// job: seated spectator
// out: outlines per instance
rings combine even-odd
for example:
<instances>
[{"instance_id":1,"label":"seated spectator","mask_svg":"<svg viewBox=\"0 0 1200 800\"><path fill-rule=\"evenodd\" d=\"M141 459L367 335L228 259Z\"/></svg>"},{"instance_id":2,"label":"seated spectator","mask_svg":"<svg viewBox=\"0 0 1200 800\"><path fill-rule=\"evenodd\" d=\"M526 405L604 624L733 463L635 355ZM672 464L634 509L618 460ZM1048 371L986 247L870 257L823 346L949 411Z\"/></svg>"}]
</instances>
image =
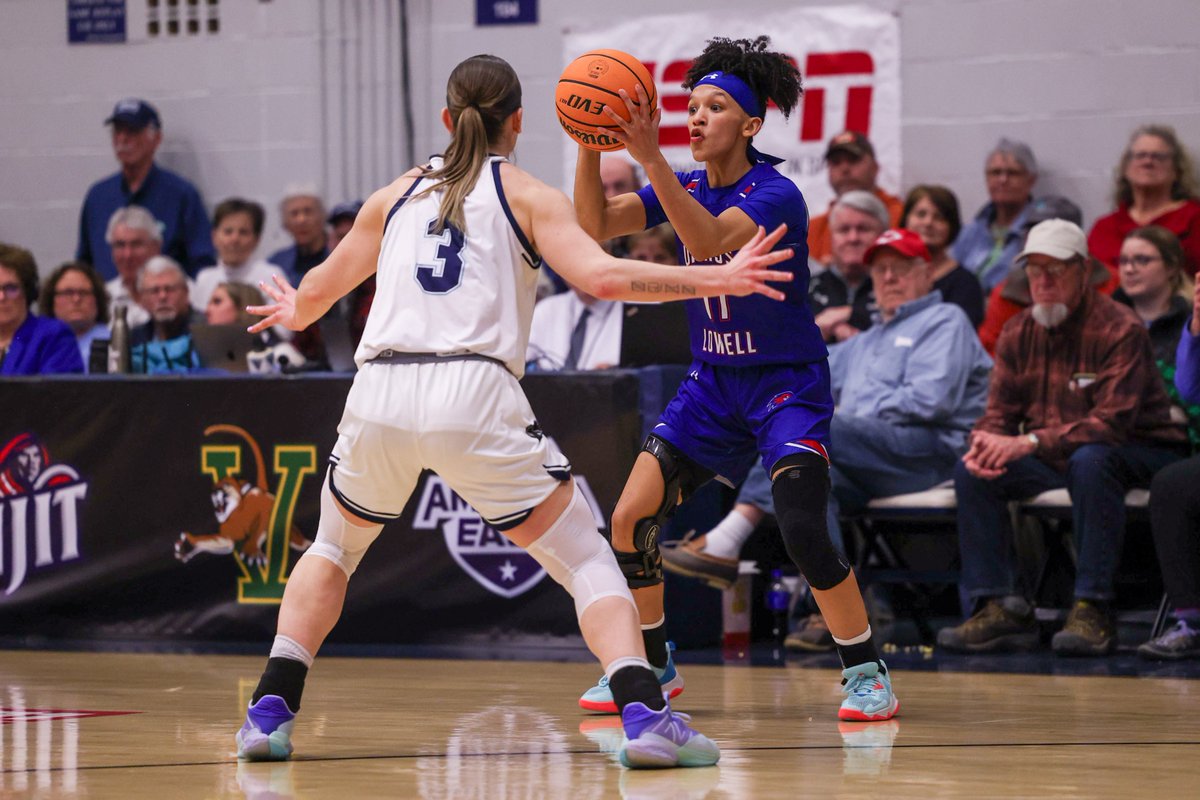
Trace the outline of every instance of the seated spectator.
<instances>
[{"instance_id":1,"label":"seated spectator","mask_svg":"<svg viewBox=\"0 0 1200 800\"><path fill-rule=\"evenodd\" d=\"M1155 477L1151 486L1150 512L1155 547L1167 594L1173 605L1175 624L1161 635L1139 646L1138 655L1158 661L1200 657L1200 537L1200 527L1200 455L1163 468ZM1175 385L1183 401L1193 406L1200 405L1200 283L1197 283L1192 300L1190 318L1181 333L1176 359Z\"/></svg>"},{"instance_id":2,"label":"seated spectator","mask_svg":"<svg viewBox=\"0 0 1200 800\"><path fill-rule=\"evenodd\" d=\"M925 490L948 479L965 448L968 433L985 406L990 363L961 307L944 302L933 284L933 270L927 248L915 232L893 229L880 236L866 253L879 307L879 320L865 332L830 348L830 368L835 410L831 427L830 476L832 489L828 517L830 535L838 549L844 552L838 512L857 513L873 498ZM709 533L662 552L665 569L700 576L717 585L732 584L737 574L737 557L742 544L764 515L773 513L769 478L764 471L754 470L743 485L735 510ZM832 650L835 644L820 614L814 614L788 638L789 646L809 650Z\"/></svg>"},{"instance_id":3,"label":"seated spectator","mask_svg":"<svg viewBox=\"0 0 1200 800\"><path fill-rule=\"evenodd\" d=\"M979 279L985 292L989 292L1005 278L1023 241L1024 218L1037 177L1037 165L1032 150L1024 143L1002 137L985 161L985 177L989 201L963 229L952 246L951 255L964 267Z\"/></svg>"},{"instance_id":4,"label":"seated spectator","mask_svg":"<svg viewBox=\"0 0 1200 800\"><path fill-rule=\"evenodd\" d=\"M943 301L957 305L963 309L973 327L978 328L984 317L984 298L979 280L956 261L948 249L961 231L961 220L957 198L949 188L938 185L918 185L910 191L904 203L901 227L914 231L921 237L931 256L935 288L941 293Z\"/></svg>"},{"instance_id":5,"label":"seated spectator","mask_svg":"<svg viewBox=\"0 0 1200 800\"><path fill-rule=\"evenodd\" d=\"M98 339L107 340L109 336L108 296L101 277L92 266L82 262L66 262L59 267L47 278L43 291L43 298L39 305L44 310L45 316L63 321L74 333L85 371L90 371L90 354L92 342Z\"/></svg>"},{"instance_id":6,"label":"seated spectator","mask_svg":"<svg viewBox=\"0 0 1200 800\"><path fill-rule=\"evenodd\" d=\"M253 286L234 282L224 282L215 288L205 309L205 320L209 326L235 326L244 331L260 319L246 311L247 307L265 305L265 300L261 292ZM257 334L246 333L247 338L254 338L253 350L246 356L248 371L261 374L295 371L305 365L305 359L293 345L281 337L272 328Z\"/></svg>"},{"instance_id":7,"label":"seated spectator","mask_svg":"<svg viewBox=\"0 0 1200 800\"><path fill-rule=\"evenodd\" d=\"M30 375L84 372L83 363L72 331L66 324L53 318L36 316L30 310L38 295L38 270L33 256L28 250L0 242L0 376Z\"/></svg>"},{"instance_id":8,"label":"seated spectator","mask_svg":"<svg viewBox=\"0 0 1200 800\"><path fill-rule=\"evenodd\" d=\"M601 158L600 170L601 184L606 198L610 198L623 194L636 192L643 186L636 163L623 155L607 154ZM613 256L623 258L630 257L631 244L630 237L622 236L604 241L600 245ZM674 241L670 249L674 251Z\"/></svg>"},{"instance_id":9,"label":"seated spectator","mask_svg":"<svg viewBox=\"0 0 1200 800\"><path fill-rule=\"evenodd\" d=\"M118 276L107 282L106 287L112 308L124 305L127 310L127 319L131 328L143 325L151 320L149 312L143 305L137 291L138 276L149 259L161 253L162 235L156 220L147 210L138 206L128 206L115 211L109 221L106 236Z\"/></svg>"},{"instance_id":10,"label":"seated spectator","mask_svg":"<svg viewBox=\"0 0 1200 800\"><path fill-rule=\"evenodd\" d=\"M625 257L665 265L679 265L676 234L669 223L664 223L625 237L627 248Z\"/></svg>"},{"instance_id":11,"label":"seated spectator","mask_svg":"<svg viewBox=\"0 0 1200 800\"><path fill-rule=\"evenodd\" d=\"M338 203L330 210L327 220L330 232L329 245L330 252L336 248L339 243L350 231L363 204L361 200Z\"/></svg>"},{"instance_id":12,"label":"seated spectator","mask_svg":"<svg viewBox=\"0 0 1200 800\"><path fill-rule=\"evenodd\" d=\"M841 342L869 327L876 307L871 280L863 258L867 249L888 227L888 213L883 203L871 193L857 190L844 193L833 205L829 213L832 248L832 260L829 269L813 277L809 287L810 308L826 342Z\"/></svg>"},{"instance_id":13,"label":"seated spectator","mask_svg":"<svg viewBox=\"0 0 1200 800\"><path fill-rule=\"evenodd\" d=\"M293 240L293 244L277 251L268 257L268 261L282 269L289 281L295 284L313 267L324 261L331 250L325 224L325 211L316 186L311 184L293 184L286 189L280 204L282 224Z\"/></svg>"},{"instance_id":14,"label":"seated spectator","mask_svg":"<svg viewBox=\"0 0 1200 800\"><path fill-rule=\"evenodd\" d=\"M147 209L161 227L158 237L162 250L183 265L190 276L214 262L211 235L203 201L195 186L184 178L155 164L154 158L162 139L161 123L157 110L146 101L128 97L117 103L105 124L111 126L113 152L121 166L119 172L91 186L83 202L76 259L93 265L107 281L118 275L110 250L104 247L112 214L124 207L134 205Z\"/></svg>"},{"instance_id":15,"label":"seated spectator","mask_svg":"<svg viewBox=\"0 0 1200 800\"><path fill-rule=\"evenodd\" d=\"M1095 257L1116 271L1118 254L1126 236L1136 228L1152 225L1162 226L1176 235L1185 253L1185 271L1193 276L1200 265L1200 206L1193 163L1172 127L1161 125L1146 125L1135 130L1121 158L1115 179L1114 198L1117 207L1114 212L1097 220L1089 233L1089 247Z\"/></svg>"},{"instance_id":16,"label":"seated spectator","mask_svg":"<svg viewBox=\"0 0 1200 800\"><path fill-rule=\"evenodd\" d=\"M876 183L879 169L872 144L864 134L854 131L845 131L836 135L829 141L824 158L829 182L835 196L826 212L811 219L808 234L809 256L812 262L827 266L833 258L833 244L831 235L832 211L837 199L852 191L865 191L875 196L885 207L888 217L883 229L898 226L901 218L903 205L901 200L880 188Z\"/></svg>"},{"instance_id":17,"label":"seated spectator","mask_svg":"<svg viewBox=\"0 0 1200 800\"><path fill-rule=\"evenodd\" d=\"M155 374L186 373L198 370L201 365L190 336L190 325L200 317L191 307L186 273L178 263L166 256L155 256L148 261L139 275L138 292L144 299L151 317L150 321L139 327L131 329L131 364L133 373Z\"/></svg>"},{"instance_id":18,"label":"seated spectator","mask_svg":"<svg viewBox=\"0 0 1200 800\"><path fill-rule=\"evenodd\" d=\"M569 291L547 297L535 305L527 348L527 371L591 370L617 367L620 359L623 312L623 302L601 300L573 287Z\"/></svg>"},{"instance_id":19,"label":"seated spectator","mask_svg":"<svg viewBox=\"0 0 1200 800\"><path fill-rule=\"evenodd\" d=\"M988 299L983 322L979 327L981 341L989 354L994 354L995 346L1005 323L1030 305L1029 283L1024 268L1018 264L1013 264L1004 280L993 289ZM1051 219L1063 219L1082 227L1082 212L1076 204L1067 198L1055 195L1047 195L1034 200L1026 211L1024 229L1021 233L1022 247L1030 230L1039 223ZM1115 275L1111 275L1104 265L1093 263L1092 276L1092 285L1105 294L1111 295L1118 284Z\"/></svg>"},{"instance_id":20,"label":"seated spectator","mask_svg":"<svg viewBox=\"0 0 1200 800\"><path fill-rule=\"evenodd\" d=\"M1116 644L1115 624L1109 606L1125 528L1125 492L1134 487L1148 487L1154 474L1186 453L1186 434L1171 418L1170 407L1143 324L1127 308L1088 288L1091 265L1084 232L1071 222L1051 220L1034 227L1017 259L1028 273L1033 305L1008 323L999 339L986 412L972 431L969 450L954 470L963 589L981 608L961 625L938 632L938 645L954 651L981 652L1034 648L1039 638L1031 604L1018 593L1008 503L1052 489L1067 488L1072 500L1072 519L1078 557L1073 603L1065 627L1053 636L1053 651L1065 655L1100 655L1112 652Z\"/></svg>"},{"instance_id":21,"label":"seated spectator","mask_svg":"<svg viewBox=\"0 0 1200 800\"><path fill-rule=\"evenodd\" d=\"M200 271L190 292L192 305L199 312L205 311L213 291L220 283L233 282L256 286L262 281L272 286L272 275L280 272L279 268L263 260L254 258L264 228L265 210L257 203L239 198L230 198L218 204L213 215L213 244L217 253L217 265Z\"/></svg>"}]
</instances>

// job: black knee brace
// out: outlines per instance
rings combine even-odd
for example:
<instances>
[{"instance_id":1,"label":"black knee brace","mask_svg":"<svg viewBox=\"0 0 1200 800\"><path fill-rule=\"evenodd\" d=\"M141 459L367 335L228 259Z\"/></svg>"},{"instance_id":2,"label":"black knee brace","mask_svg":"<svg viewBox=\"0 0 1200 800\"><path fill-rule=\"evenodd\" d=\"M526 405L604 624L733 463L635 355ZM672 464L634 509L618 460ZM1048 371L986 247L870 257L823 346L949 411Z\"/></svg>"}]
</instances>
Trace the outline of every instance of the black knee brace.
<instances>
[{"instance_id":1,"label":"black knee brace","mask_svg":"<svg viewBox=\"0 0 1200 800\"><path fill-rule=\"evenodd\" d=\"M777 519L788 554L812 587L818 590L829 590L841 583L850 573L849 563L834 547L829 536L826 516L830 483L828 462L818 454L804 452L789 456L773 465L772 473L777 475L771 484Z\"/></svg>"},{"instance_id":2,"label":"black knee brace","mask_svg":"<svg viewBox=\"0 0 1200 800\"><path fill-rule=\"evenodd\" d=\"M628 553L614 550L617 562L632 589L654 586L662 583L661 557L658 545L662 526L674 513L678 503L690 496L702 484L711 478L712 474L693 462L668 442L651 434L644 443L643 450L656 457L665 485L663 498L655 514L638 520L635 525L633 539L636 552Z\"/></svg>"}]
</instances>

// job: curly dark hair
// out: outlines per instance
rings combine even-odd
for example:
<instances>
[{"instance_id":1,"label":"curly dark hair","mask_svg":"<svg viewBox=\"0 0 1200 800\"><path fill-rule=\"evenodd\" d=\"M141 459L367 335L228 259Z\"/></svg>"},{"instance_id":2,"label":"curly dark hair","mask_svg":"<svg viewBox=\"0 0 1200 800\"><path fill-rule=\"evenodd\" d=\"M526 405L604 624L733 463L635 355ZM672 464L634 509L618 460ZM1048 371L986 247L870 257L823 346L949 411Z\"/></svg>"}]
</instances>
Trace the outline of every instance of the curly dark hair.
<instances>
[{"instance_id":1,"label":"curly dark hair","mask_svg":"<svg viewBox=\"0 0 1200 800\"><path fill-rule=\"evenodd\" d=\"M703 76L716 70L733 74L747 83L765 108L768 100L773 101L786 118L797 105L802 94L801 73L792 58L784 54L767 50L771 40L766 35L752 39L731 39L720 37L710 39L704 50L695 60L685 76L682 87L690 91Z\"/></svg>"}]
</instances>

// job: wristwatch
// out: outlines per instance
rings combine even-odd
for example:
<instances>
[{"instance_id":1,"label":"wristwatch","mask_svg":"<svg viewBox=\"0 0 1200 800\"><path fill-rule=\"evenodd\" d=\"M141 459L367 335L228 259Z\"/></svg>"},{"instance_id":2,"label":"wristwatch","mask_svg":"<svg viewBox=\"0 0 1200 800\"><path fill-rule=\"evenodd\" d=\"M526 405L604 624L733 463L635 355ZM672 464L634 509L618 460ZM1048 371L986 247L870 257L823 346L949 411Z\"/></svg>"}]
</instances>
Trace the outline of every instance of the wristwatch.
<instances>
[{"instance_id":1,"label":"wristwatch","mask_svg":"<svg viewBox=\"0 0 1200 800\"><path fill-rule=\"evenodd\" d=\"M1026 439L1032 444L1034 448L1035 453L1039 448L1040 443L1039 439L1035 433L1030 432L1026 434Z\"/></svg>"}]
</instances>

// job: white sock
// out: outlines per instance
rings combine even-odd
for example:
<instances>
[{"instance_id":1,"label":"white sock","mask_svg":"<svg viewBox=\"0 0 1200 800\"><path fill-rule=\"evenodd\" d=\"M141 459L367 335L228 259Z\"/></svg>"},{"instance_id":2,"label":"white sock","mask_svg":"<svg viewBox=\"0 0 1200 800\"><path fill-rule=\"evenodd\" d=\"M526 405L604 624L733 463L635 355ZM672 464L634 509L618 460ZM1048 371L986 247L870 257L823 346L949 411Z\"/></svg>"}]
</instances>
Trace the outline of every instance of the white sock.
<instances>
[{"instance_id":1,"label":"white sock","mask_svg":"<svg viewBox=\"0 0 1200 800\"><path fill-rule=\"evenodd\" d=\"M638 666L650 670L650 663L645 659L631 656L617 658L605 667L605 675L611 681L613 675L622 668L633 666Z\"/></svg>"},{"instance_id":2,"label":"white sock","mask_svg":"<svg viewBox=\"0 0 1200 800\"><path fill-rule=\"evenodd\" d=\"M738 558L742 546L756 528L756 524L735 509L706 534L704 552L715 557L731 559Z\"/></svg>"},{"instance_id":3,"label":"white sock","mask_svg":"<svg viewBox=\"0 0 1200 800\"><path fill-rule=\"evenodd\" d=\"M871 627L868 625L867 629L861 634L849 639L843 640L833 637L835 643L842 646L848 646L862 643L868 640L871 636Z\"/></svg>"},{"instance_id":4,"label":"white sock","mask_svg":"<svg viewBox=\"0 0 1200 800\"><path fill-rule=\"evenodd\" d=\"M312 668L314 657L302 645L289 637L282 635L276 635L270 653L270 657L280 657L301 662L307 667Z\"/></svg>"}]
</instances>

